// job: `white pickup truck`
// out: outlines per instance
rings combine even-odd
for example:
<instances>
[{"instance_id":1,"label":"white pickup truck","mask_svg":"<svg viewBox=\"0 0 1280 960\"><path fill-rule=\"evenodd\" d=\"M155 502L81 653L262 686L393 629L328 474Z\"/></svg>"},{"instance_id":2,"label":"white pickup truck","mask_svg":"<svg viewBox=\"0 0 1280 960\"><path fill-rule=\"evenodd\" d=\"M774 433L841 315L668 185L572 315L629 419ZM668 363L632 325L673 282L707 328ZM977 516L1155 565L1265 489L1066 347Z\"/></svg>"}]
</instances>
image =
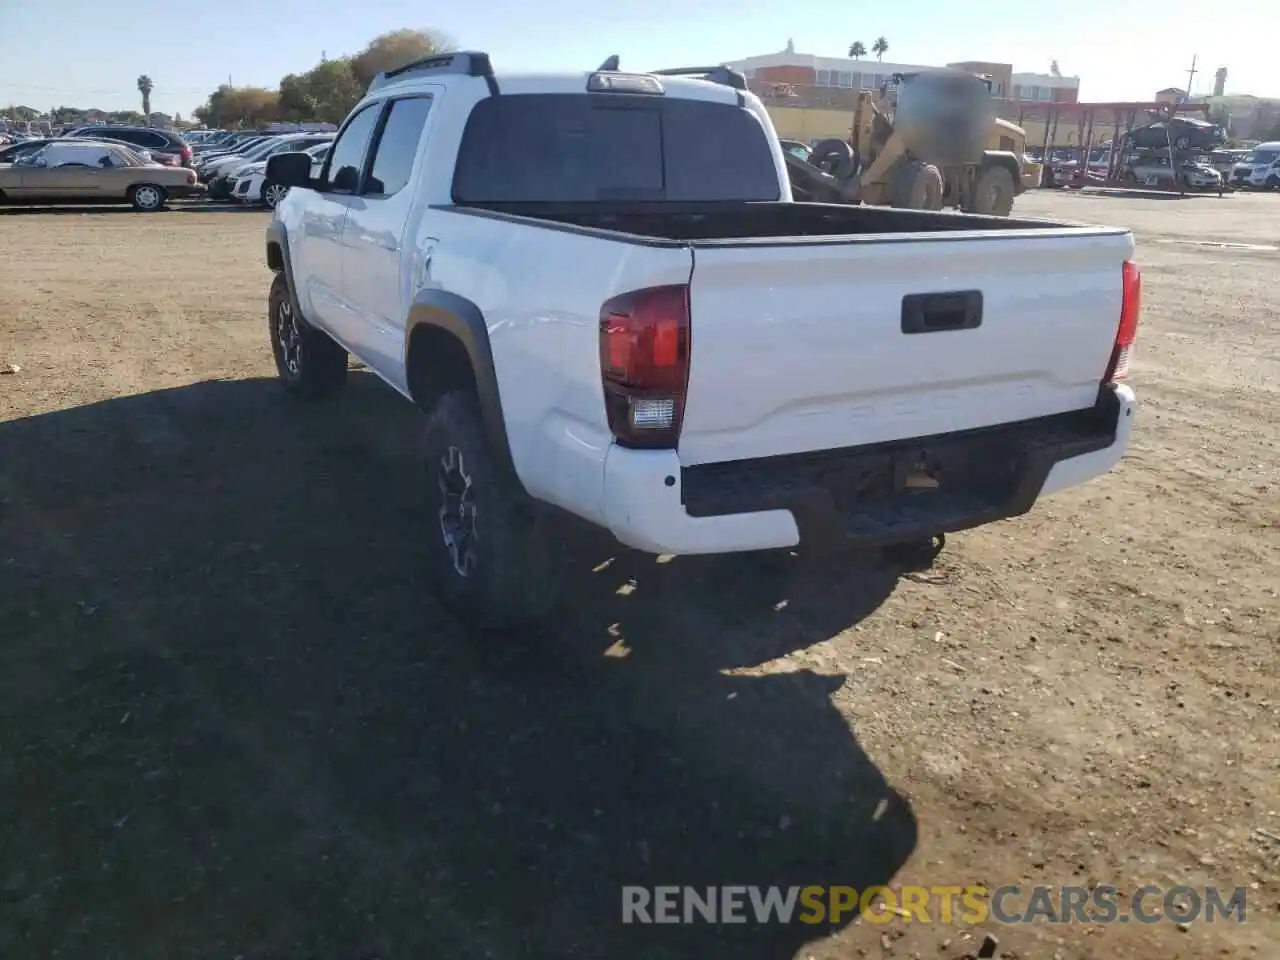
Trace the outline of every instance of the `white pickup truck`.
<instances>
[{"instance_id":1,"label":"white pickup truck","mask_svg":"<svg viewBox=\"0 0 1280 960\"><path fill-rule=\"evenodd\" d=\"M623 74L612 61L596 72L495 76L486 54L455 52L380 75L343 125L317 177L305 153L270 158L269 179L292 187L267 229L271 341L283 385L298 397L321 398L344 384L349 353L424 411L432 526L420 533L442 597L465 619L482 628L527 622L551 611L559 563L546 507L558 507L609 530L621 543L652 553L699 554L797 547L806 552L910 543L1023 513L1040 497L1112 469L1126 449L1136 403L1124 379L1139 317L1140 279L1127 230L1032 220L792 202L782 150L767 113L739 74L724 68Z\"/></svg>"}]
</instances>

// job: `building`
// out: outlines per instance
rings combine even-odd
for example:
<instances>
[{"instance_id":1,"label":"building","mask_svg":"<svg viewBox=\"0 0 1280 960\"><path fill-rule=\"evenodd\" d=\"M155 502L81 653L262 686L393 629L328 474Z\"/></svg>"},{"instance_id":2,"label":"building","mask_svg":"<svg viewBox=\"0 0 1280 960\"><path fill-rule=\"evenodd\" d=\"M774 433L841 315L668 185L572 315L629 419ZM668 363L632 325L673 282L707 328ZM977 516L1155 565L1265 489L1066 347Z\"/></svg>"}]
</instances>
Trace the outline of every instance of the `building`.
<instances>
[{"instance_id":1,"label":"building","mask_svg":"<svg viewBox=\"0 0 1280 960\"><path fill-rule=\"evenodd\" d=\"M744 58L726 64L746 75L752 90L764 100L780 136L803 140L848 137L852 110L859 90L876 89L895 74L934 69L938 66L836 57L825 57L797 52L791 41L781 52ZM1010 64L981 61L961 61L946 66L991 77L993 95L1003 101L1001 114L1016 112L1014 105L1023 100L1038 103L1078 103L1080 78L1034 73L1015 73Z\"/></svg>"}]
</instances>

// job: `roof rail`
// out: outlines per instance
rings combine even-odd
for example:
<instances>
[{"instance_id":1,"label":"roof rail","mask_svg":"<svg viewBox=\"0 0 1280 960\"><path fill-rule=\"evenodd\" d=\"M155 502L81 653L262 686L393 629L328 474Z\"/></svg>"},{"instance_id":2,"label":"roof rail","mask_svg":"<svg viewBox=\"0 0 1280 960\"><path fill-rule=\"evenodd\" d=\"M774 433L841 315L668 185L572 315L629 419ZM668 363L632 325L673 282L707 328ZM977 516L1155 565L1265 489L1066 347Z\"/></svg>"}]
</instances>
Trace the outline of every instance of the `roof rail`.
<instances>
[{"instance_id":1,"label":"roof rail","mask_svg":"<svg viewBox=\"0 0 1280 960\"><path fill-rule=\"evenodd\" d=\"M394 79L419 74L461 75L485 78L491 95L497 95L499 91L488 53L474 51L460 51L452 53L441 54L415 60L398 68L380 73L372 81L367 93L373 93Z\"/></svg>"},{"instance_id":2,"label":"roof rail","mask_svg":"<svg viewBox=\"0 0 1280 960\"><path fill-rule=\"evenodd\" d=\"M744 91L749 89L745 75L725 65L714 66L674 68L652 71L653 75L672 76L685 76L698 77L707 81L727 86L739 91Z\"/></svg>"}]
</instances>

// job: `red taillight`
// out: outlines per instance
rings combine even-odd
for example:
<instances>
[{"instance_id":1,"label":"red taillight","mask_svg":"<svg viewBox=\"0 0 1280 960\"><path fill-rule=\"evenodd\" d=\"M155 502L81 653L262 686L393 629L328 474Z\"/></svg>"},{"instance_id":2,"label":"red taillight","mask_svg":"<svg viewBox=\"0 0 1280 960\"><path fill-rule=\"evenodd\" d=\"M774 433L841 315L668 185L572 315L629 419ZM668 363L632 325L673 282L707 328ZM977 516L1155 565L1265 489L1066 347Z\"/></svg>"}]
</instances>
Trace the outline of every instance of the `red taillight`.
<instances>
[{"instance_id":1,"label":"red taillight","mask_svg":"<svg viewBox=\"0 0 1280 960\"><path fill-rule=\"evenodd\" d=\"M688 286L674 285L648 288L623 294L603 303L600 312L600 360L605 402L610 430L620 444L631 447L674 448L680 435L688 381L691 331Z\"/></svg>"},{"instance_id":2,"label":"red taillight","mask_svg":"<svg viewBox=\"0 0 1280 960\"><path fill-rule=\"evenodd\" d=\"M1121 313L1111 357L1103 383L1114 383L1127 377L1132 347L1135 342L1141 306L1141 271L1133 261L1125 261L1122 266L1122 300Z\"/></svg>"}]
</instances>

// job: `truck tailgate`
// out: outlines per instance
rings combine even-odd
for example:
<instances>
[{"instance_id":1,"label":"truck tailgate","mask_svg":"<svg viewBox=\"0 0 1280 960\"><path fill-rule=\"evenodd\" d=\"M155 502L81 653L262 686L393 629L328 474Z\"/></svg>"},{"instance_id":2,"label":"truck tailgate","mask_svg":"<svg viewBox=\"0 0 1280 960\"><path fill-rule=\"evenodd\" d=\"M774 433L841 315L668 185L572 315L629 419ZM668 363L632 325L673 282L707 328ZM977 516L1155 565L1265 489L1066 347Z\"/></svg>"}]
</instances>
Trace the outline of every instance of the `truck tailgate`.
<instances>
[{"instance_id":1,"label":"truck tailgate","mask_svg":"<svg viewBox=\"0 0 1280 960\"><path fill-rule=\"evenodd\" d=\"M691 370L678 457L685 466L854 446L965 430L1092 407L1110 357L1121 312L1123 262L1133 255L1132 234L1109 228L1064 228L1013 234L892 237L823 241L695 243L690 298L692 325Z\"/></svg>"}]
</instances>

